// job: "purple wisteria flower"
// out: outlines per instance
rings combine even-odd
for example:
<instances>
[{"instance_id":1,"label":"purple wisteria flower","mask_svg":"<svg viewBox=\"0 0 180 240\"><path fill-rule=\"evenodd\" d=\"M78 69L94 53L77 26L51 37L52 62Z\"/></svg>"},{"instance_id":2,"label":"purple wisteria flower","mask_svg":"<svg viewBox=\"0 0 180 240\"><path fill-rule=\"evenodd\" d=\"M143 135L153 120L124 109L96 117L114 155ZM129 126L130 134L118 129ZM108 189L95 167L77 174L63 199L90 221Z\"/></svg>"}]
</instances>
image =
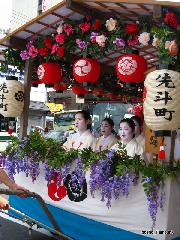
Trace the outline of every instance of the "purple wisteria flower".
<instances>
[{"instance_id":1,"label":"purple wisteria flower","mask_svg":"<svg viewBox=\"0 0 180 240\"><path fill-rule=\"evenodd\" d=\"M161 193L159 193L160 189L160 184L155 186L154 185L153 191L147 191L152 188L151 183L152 185L152 178L150 177L146 177L145 183L147 183L147 188L146 192L148 203L148 209L150 216L152 220L152 230L155 226L156 220L157 211L159 206L162 210L164 205L165 199L165 192L161 191Z\"/></svg>"},{"instance_id":2,"label":"purple wisteria flower","mask_svg":"<svg viewBox=\"0 0 180 240\"><path fill-rule=\"evenodd\" d=\"M29 58L29 55L27 50L24 50L20 52L20 57L23 59L21 60L25 60Z\"/></svg>"},{"instance_id":3,"label":"purple wisteria flower","mask_svg":"<svg viewBox=\"0 0 180 240\"><path fill-rule=\"evenodd\" d=\"M118 47L124 47L126 45L124 40L121 38L117 38L112 42Z\"/></svg>"},{"instance_id":4,"label":"purple wisteria flower","mask_svg":"<svg viewBox=\"0 0 180 240\"><path fill-rule=\"evenodd\" d=\"M77 165L75 171L75 172L77 176L79 181L80 187L83 187L84 182L85 178L85 174L83 170L83 164L80 158L78 158L77 161Z\"/></svg>"}]
</instances>

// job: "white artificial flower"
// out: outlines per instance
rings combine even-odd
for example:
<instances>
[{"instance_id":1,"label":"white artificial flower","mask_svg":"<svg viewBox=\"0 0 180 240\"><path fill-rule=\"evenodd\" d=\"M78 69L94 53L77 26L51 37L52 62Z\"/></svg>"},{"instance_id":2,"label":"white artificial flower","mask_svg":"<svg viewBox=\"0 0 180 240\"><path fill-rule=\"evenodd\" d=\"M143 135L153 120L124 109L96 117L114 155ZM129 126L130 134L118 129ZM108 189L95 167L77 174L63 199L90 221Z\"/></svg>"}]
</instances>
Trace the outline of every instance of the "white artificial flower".
<instances>
[{"instance_id":1,"label":"white artificial flower","mask_svg":"<svg viewBox=\"0 0 180 240\"><path fill-rule=\"evenodd\" d=\"M165 44L165 49L169 49L169 47L171 43L171 41L166 41Z\"/></svg>"},{"instance_id":2,"label":"white artificial flower","mask_svg":"<svg viewBox=\"0 0 180 240\"><path fill-rule=\"evenodd\" d=\"M105 42L107 38L107 37L104 36L106 35L99 35L101 36L96 36L96 42L97 42L99 46L104 47L105 46Z\"/></svg>"},{"instance_id":3,"label":"white artificial flower","mask_svg":"<svg viewBox=\"0 0 180 240\"><path fill-rule=\"evenodd\" d=\"M58 34L61 34L63 31L63 21L61 21L56 31L57 31Z\"/></svg>"},{"instance_id":4,"label":"white artificial flower","mask_svg":"<svg viewBox=\"0 0 180 240\"><path fill-rule=\"evenodd\" d=\"M108 30L108 31L112 31L116 29L117 20L115 20L112 18L108 19L110 20L106 20L106 25L105 25Z\"/></svg>"},{"instance_id":5,"label":"white artificial flower","mask_svg":"<svg viewBox=\"0 0 180 240\"><path fill-rule=\"evenodd\" d=\"M154 34L153 39L152 45L155 47L157 47L160 41Z\"/></svg>"},{"instance_id":6,"label":"white artificial flower","mask_svg":"<svg viewBox=\"0 0 180 240\"><path fill-rule=\"evenodd\" d=\"M144 46L148 45L148 43L150 39L150 33L144 32L140 34L138 38L140 44L144 45Z\"/></svg>"}]
</instances>

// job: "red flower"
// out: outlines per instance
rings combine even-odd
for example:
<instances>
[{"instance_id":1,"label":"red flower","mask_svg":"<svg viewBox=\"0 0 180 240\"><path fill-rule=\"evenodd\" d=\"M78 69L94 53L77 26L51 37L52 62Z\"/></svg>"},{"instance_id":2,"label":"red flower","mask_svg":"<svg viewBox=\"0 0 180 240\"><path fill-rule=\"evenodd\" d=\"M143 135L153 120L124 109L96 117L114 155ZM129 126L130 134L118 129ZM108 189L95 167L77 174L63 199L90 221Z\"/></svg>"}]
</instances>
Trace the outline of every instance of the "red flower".
<instances>
[{"instance_id":1,"label":"red flower","mask_svg":"<svg viewBox=\"0 0 180 240\"><path fill-rule=\"evenodd\" d=\"M45 38L43 41L44 45L49 49L51 49L53 40L50 38Z\"/></svg>"},{"instance_id":2,"label":"red flower","mask_svg":"<svg viewBox=\"0 0 180 240\"><path fill-rule=\"evenodd\" d=\"M86 16L85 17L86 21L90 21L92 17L88 15Z\"/></svg>"},{"instance_id":3,"label":"red flower","mask_svg":"<svg viewBox=\"0 0 180 240\"><path fill-rule=\"evenodd\" d=\"M72 33L73 33L74 29L73 31L72 25L68 24L64 24L63 29L68 36Z\"/></svg>"},{"instance_id":4,"label":"red flower","mask_svg":"<svg viewBox=\"0 0 180 240\"><path fill-rule=\"evenodd\" d=\"M101 21L98 19L96 19L92 27L94 29L92 30L96 30L95 31L99 29L101 25Z\"/></svg>"},{"instance_id":5,"label":"red flower","mask_svg":"<svg viewBox=\"0 0 180 240\"><path fill-rule=\"evenodd\" d=\"M126 25L125 29L126 33L130 34L134 34L138 32L139 30L139 28L137 24L126 24Z\"/></svg>"},{"instance_id":6,"label":"red flower","mask_svg":"<svg viewBox=\"0 0 180 240\"><path fill-rule=\"evenodd\" d=\"M57 34L55 38L56 42L57 42L61 44L64 44L64 40L65 38L64 34L58 34L58 36Z\"/></svg>"},{"instance_id":7,"label":"red flower","mask_svg":"<svg viewBox=\"0 0 180 240\"><path fill-rule=\"evenodd\" d=\"M64 55L64 48L65 50L64 46L60 46L62 47L57 47L56 51L58 56L63 57Z\"/></svg>"},{"instance_id":8,"label":"red flower","mask_svg":"<svg viewBox=\"0 0 180 240\"><path fill-rule=\"evenodd\" d=\"M83 23L79 24L80 29L84 32L87 32L90 28L90 23L84 22L86 23Z\"/></svg>"},{"instance_id":9,"label":"red flower","mask_svg":"<svg viewBox=\"0 0 180 240\"><path fill-rule=\"evenodd\" d=\"M127 42L128 46L134 46L138 44L138 36L136 35L134 35L132 40L129 39Z\"/></svg>"},{"instance_id":10,"label":"red flower","mask_svg":"<svg viewBox=\"0 0 180 240\"><path fill-rule=\"evenodd\" d=\"M166 24L174 28L177 28L178 24L175 14L172 12L167 12L165 18L164 17L164 22L168 23Z\"/></svg>"},{"instance_id":11,"label":"red flower","mask_svg":"<svg viewBox=\"0 0 180 240\"><path fill-rule=\"evenodd\" d=\"M48 52L48 49L44 47L45 48L39 48L38 51L39 55L42 56L46 56Z\"/></svg>"}]
</instances>

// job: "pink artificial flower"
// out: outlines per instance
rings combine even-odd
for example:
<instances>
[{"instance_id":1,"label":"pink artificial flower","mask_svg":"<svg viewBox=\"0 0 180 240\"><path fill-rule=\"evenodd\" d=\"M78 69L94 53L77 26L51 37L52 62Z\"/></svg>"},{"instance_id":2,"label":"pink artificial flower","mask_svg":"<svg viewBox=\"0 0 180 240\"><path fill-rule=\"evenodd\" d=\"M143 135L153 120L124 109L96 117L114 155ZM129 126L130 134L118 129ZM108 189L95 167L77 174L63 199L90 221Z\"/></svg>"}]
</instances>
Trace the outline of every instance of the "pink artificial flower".
<instances>
[{"instance_id":1,"label":"pink artificial flower","mask_svg":"<svg viewBox=\"0 0 180 240\"><path fill-rule=\"evenodd\" d=\"M36 49L33 45L29 48L29 52L28 53L30 57L35 58L38 54L38 52L37 47Z\"/></svg>"},{"instance_id":2,"label":"pink artificial flower","mask_svg":"<svg viewBox=\"0 0 180 240\"><path fill-rule=\"evenodd\" d=\"M51 51L51 54L55 54L56 51L58 46L57 44L53 44Z\"/></svg>"},{"instance_id":3,"label":"pink artificial flower","mask_svg":"<svg viewBox=\"0 0 180 240\"><path fill-rule=\"evenodd\" d=\"M79 28L83 31L81 32L87 32L90 28L90 23L86 22L79 24Z\"/></svg>"},{"instance_id":4,"label":"pink artificial flower","mask_svg":"<svg viewBox=\"0 0 180 240\"><path fill-rule=\"evenodd\" d=\"M55 38L56 42L57 42L61 44L64 44L65 36L64 34L58 34L58 36L57 34Z\"/></svg>"},{"instance_id":5,"label":"pink artificial flower","mask_svg":"<svg viewBox=\"0 0 180 240\"><path fill-rule=\"evenodd\" d=\"M68 24L64 24L63 27L63 29L68 36L72 33L73 33L74 29L73 31L72 25Z\"/></svg>"}]
</instances>

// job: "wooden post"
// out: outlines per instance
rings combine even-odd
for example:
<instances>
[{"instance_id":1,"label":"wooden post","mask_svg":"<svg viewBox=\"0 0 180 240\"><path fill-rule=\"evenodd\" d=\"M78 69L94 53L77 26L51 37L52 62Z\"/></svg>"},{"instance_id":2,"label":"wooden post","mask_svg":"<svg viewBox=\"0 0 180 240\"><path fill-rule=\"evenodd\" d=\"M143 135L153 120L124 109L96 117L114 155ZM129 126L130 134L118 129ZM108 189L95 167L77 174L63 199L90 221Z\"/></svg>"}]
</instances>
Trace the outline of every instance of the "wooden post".
<instances>
[{"instance_id":1,"label":"wooden post","mask_svg":"<svg viewBox=\"0 0 180 240\"><path fill-rule=\"evenodd\" d=\"M27 60L26 61L25 67L24 80L24 109L22 114L20 118L20 138L26 137L27 136L28 118L29 113L30 97L31 86L32 72L32 63L29 59Z\"/></svg>"},{"instance_id":2,"label":"wooden post","mask_svg":"<svg viewBox=\"0 0 180 240\"><path fill-rule=\"evenodd\" d=\"M171 141L170 154L170 158L169 163L172 167L173 166L174 158L175 145L176 131L172 131L171 137Z\"/></svg>"}]
</instances>

